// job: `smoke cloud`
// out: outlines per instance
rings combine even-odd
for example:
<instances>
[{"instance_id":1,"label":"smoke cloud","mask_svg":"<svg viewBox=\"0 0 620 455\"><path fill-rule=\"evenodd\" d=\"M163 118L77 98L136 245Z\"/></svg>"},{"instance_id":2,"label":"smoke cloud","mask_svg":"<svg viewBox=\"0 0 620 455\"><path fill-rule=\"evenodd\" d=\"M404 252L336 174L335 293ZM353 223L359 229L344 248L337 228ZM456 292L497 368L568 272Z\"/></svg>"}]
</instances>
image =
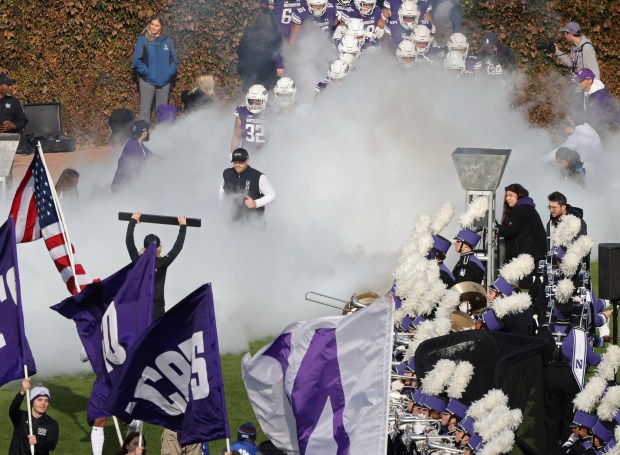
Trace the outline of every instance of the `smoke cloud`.
<instances>
[{"instance_id":1,"label":"smoke cloud","mask_svg":"<svg viewBox=\"0 0 620 455\"><path fill-rule=\"evenodd\" d=\"M518 181L529 190L544 221L548 218L546 195L555 190L563 191L571 203L583 208L594 243L617 241L614 227L620 207L610 200L619 184L613 173L618 160L612 140L602 163L588 170L586 189L570 186L543 157L556 146L545 130L529 127L525 113L510 106L520 78L505 78L505 84L485 77L454 80L439 69L403 71L391 52L364 54L342 84L329 86L313 103L313 86L325 77L329 62L336 54L319 31L306 28L296 51L285 50L288 73L299 85L298 101L309 104L306 115L290 115L270 122L269 145L251 158L251 165L266 174L277 192L277 201L266 209L267 226L263 229L231 223L227 208L217 203L222 171L230 165L229 149L234 119L232 105L212 107L179 119L174 125L154 128L148 147L161 158L151 160L136 181L120 195L108 191L121 150L117 148L107 161L90 164L77 158L80 175L80 202L63 208L77 254L91 278L108 276L130 261L124 243L126 223L116 220L119 210L202 218L202 228L188 228L184 249L168 271L166 287L167 309L206 281L213 285L221 353L243 353L250 340L277 334L293 321L336 314L340 311L303 300L305 292L311 290L348 300L353 292L388 291L401 245L408 239L415 217L421 212L434 213L445 200L458 207L455 218L442 234L450 239L457 231L456 219L465 209L465 198L450 153L457 147L507 148L513 149L497 194L498 219L501 215L503 187ZM80 344L73 324L48 308L65 298L68 294L41 241L18 246L26 330L41 375L86 371L91 367L79 361ZM158 234L167 252L176 239L177 227L141 224L136 227L136 244L150 233ZM456 263L457 252L451 251L447 262Z\"/></svg>"}]
</instances>

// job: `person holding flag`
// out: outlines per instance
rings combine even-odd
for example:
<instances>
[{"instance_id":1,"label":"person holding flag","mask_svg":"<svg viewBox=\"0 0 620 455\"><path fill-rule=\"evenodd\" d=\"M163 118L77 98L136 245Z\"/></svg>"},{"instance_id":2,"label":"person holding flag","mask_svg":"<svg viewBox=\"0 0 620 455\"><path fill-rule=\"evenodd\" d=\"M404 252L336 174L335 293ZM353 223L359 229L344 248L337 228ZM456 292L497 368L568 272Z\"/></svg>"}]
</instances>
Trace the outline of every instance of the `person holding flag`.
<instances>
[{"instance_id":1,"label":"person holding flag","mask_svg":"<svg viewBox=\"0 0 620 455\"><path fill-rule=\"evenodd\" d=\"M13 425L13 434L9 450L9 455L27 455L32 453L36 455L46 455L55 449L58 441L59 431L58 423L46 413L50 400L50 391L41 384L37 384L30 393L31 419L28 412L20 410L24 397L31 386L29 377L22 381L22 388L16 395L9 408L9 416ZM31 451L30 446L34 446L34 452Z\"/></svg>"}]
</instances>

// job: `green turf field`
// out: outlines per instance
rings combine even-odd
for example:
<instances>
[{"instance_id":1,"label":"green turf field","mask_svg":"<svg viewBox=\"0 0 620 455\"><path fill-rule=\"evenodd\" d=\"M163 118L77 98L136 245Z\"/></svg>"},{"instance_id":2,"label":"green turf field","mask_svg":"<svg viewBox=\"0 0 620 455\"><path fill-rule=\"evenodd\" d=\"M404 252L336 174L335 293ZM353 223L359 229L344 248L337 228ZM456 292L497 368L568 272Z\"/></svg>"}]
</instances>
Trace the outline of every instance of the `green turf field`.
<instances>
[{"instance_id":1,"label":"green turf field","mask_svg":"<svg viewBox=\"0 0 620 455\"><path fill-rule=\"evenodd\" d=\"M86 421L86 406L94 378L93 374L87 375L69 376L46 378L37 376L33 377L33 385L37 382L43 382L50 390L52 398L48 414L59 422L60 438L55 453L60 455L91 454L90 437L90 428ZM258 425L248 400L241 376L241 359L244 355L224 355L221 359L229 424L231 432L231 440L236 440L236 430L238 426L248 420L252 421L258 428L258 443L266 438ZM13 382L0 388L0 453L7 453L12 435L12 425L8 416L9 405L20 387L20 382ZM160 439L162 428L146 424L144 433L147 441L148 454L160 454ZM104 455L114 454L119 446L113 423L110 419L105 431ZM218 455L225 446L225 441L210 442L211 454ZM253 354L271 340L267 339L251 343L250 350ZM121 428L124 437L127 431ZM22 409L27 409L23 403Z\"/></svg>"}]
</instances>

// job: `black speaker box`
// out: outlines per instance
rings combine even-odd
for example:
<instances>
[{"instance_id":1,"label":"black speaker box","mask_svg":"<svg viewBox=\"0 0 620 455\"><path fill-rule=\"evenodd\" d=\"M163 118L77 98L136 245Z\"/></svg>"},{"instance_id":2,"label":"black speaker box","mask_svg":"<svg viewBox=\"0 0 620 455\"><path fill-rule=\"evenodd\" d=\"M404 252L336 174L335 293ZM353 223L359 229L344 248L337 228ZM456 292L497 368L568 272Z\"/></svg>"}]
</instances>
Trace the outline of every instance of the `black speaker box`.
<instances>
[{"instance_id":1,"label":"black speaker box","mask_svg":"<svg viewBox=\"0 0 620 455\"><path fill-rule=\"evenodd\" d=\"M601 243L599 246L599 290L598 297L602 299L613 300L620 300L620 243Z\"/></svg>"},{"instance_id":2,"label":"black speaker box","mask_svg":"<svg viewBox=\"0 0 620 455\"><path fill-rule=\"evenodd\" d=\"M50 103L30 104L24 105L24 111L29 120L23 131L24 135L31 135L41 141L41 145L44 152L71 152L75 150L75 139L63 135L62 107L60 102L48 102Z\"/></svg>"}]
</instances>

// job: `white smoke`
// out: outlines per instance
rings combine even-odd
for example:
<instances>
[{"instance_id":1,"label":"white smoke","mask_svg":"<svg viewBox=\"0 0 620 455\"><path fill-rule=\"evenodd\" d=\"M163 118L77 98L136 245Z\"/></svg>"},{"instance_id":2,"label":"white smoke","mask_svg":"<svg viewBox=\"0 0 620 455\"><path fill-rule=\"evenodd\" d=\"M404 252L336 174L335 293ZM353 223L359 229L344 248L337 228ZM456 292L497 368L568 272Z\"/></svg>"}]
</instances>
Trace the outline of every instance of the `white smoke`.
<instances>
[{"instance_id":1,"label":"white smoke","mask_svg":"<svg viewBox=\"0 0 620 455\"><path fill-rule=\"evenodd\" d=\"M528 188L544 221L548 218L546 195L557 189L565 193L570 203L584 208L589 231L596 243L614 241L612 230L620 208L606 198L618 184L612 177L617 158L609 153L607 165L588 171L586 189L566 187L542 157L555 146L545 131L529 127L523 111L511 108L512 89L488 79L454 80L438 71L402 71L392 53L365 54L340 86L330 85L313 104L309 116L290 116L270 124L268 147L251 157L251 165L267 174L277 193L277 202L267 207L265 230L230 223L227 210L219 205L217 197L222 171L230 165L229 145L233 127L233 106L214 107L180 118L174 126L157 126L147 147L162 158L149 162L139 178L120 195L109 191L120 149L105 162L91 162L88 156L78 157L77 168L81 175L79 204L64 207L67 223L79 258L91 278L108 276L130 261L124 243L126 223L117 221L117 211L201 217L202 228L188 228L184 249L168 271L166 286L167 309L206 281L213 285L221 353L239 353L246 349L250 340L276 334L293 321L338 314L338 310L304 301L304 292L312 290L348 300L353 292L375 291L381 293L388 291L400 246L408 239L415 217L422 212L434 213L446 200L453 203L459 212L465 209L465 198L450 153L457 147L508 148L513 149L497 194L499 220L504 186L517 181ZM78 359L80 347L74 324L47 308L67 297L67 292L43 244L39 241L18 246L26 329L41 375L89 370ZM290 73L299 87L298 101L311 103L314 85L325 76L332 53L329 42L307 28L296 49L285 51ZM136 242L139 246L147 233L157 233L167 252L176 239L177 227L143 224L136 227ZM459 230L454 222L443 231L448 238ZM458 254L450 252L447 261L454 263ZM600 212L608 222L594 222ZM8 213L8 200L2 213Z\"/></svg>"}]
</instances>

